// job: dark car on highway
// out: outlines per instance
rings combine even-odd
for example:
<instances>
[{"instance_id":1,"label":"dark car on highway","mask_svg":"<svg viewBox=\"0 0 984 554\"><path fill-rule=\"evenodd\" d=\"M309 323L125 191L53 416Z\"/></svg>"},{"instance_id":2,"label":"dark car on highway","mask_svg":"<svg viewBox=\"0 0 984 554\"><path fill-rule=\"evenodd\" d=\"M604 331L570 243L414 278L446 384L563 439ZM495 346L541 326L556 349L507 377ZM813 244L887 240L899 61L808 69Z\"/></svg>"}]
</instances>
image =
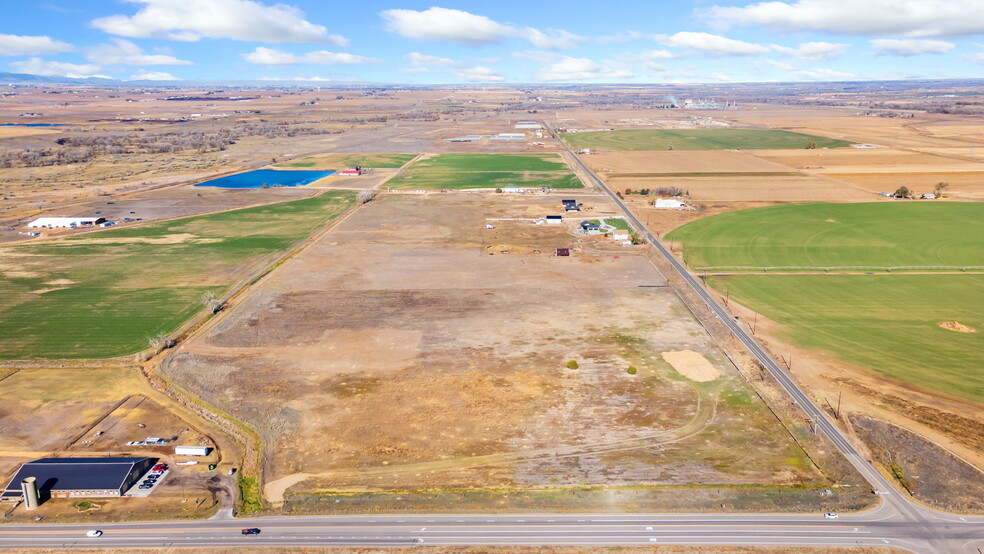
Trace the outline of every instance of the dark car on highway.
<instances>
[{"instance_id":1,"label":"dark car on highway","mask_svg":"<svg viewBox=\"0 0 984 554\"><path fill-rule=\"evenodd\" d=\"M262 531L258 528L245 528L247 529L242 529L242 534L245 535L257 535Z\"/></svg>"}]
</instances>

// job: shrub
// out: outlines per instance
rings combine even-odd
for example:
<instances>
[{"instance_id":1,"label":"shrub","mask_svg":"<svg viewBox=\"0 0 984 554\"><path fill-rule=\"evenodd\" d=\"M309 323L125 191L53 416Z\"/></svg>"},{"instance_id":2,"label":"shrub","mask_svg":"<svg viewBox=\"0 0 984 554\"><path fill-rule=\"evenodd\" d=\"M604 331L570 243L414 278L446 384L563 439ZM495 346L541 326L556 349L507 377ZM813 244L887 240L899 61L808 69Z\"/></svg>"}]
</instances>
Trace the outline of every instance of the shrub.
<instances>
[{"instance_id":1,"label":"shrub","mask_svg":"<svg viewBox=\"0 0 984 554\"><path fill-rule=\"evenodd\" d=\"M572 369L578 369L579 365L577 361L575 360L569 360L566 365L567 368Z\"/></svg>"},{"instance_id":2,"label":"shrub","mask_svg":"<svg viewBox=\"0 0 984 554\"><path fill-rule=\"evenodd\" d=\"M631 375L635 375L637 372L637 368L634 366L630 365L627 369L627 373Z\"/></svg>"}]
</instances>

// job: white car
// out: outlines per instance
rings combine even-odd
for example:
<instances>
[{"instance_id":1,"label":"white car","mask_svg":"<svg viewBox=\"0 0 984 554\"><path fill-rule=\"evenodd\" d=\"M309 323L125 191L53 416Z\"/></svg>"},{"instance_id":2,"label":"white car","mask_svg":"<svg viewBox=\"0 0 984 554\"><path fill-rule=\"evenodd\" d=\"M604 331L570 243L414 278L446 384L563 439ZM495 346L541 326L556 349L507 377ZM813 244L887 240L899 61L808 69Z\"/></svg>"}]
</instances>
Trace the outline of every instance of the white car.
<instances>
[{"instance_id":1,"label":"white car","mask_svg":"<svg viewBox=\"0 0 984 554\"><path fill-rule=\"evenodd\" d=\"M836 519L840 516L836 513L831 513L833 512L824 514L824 517L828 519Z\"/></svg>"},{"instance_id":2,"label":"white car","mask_svg":"<svg viewBox=\"0 0 984 554\"><path fill-rule=\"evenodd\" d=\"M100 530L88 530L86 534L87 537L98 537L102 536L103 532Z\"/></svg>"}]
</instances>

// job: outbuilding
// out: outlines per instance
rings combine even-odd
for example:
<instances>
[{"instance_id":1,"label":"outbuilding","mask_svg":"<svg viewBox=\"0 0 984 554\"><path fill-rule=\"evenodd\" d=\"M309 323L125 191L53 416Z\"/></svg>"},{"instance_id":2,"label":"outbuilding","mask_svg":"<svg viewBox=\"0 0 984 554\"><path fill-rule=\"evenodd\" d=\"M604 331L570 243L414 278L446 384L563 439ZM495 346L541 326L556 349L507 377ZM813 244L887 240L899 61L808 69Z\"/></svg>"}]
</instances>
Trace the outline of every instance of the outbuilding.
<instances>
[{"instance_id":1,"label":"outbuilding","mask_svg":"<svg viewBox=\"0 0 984 554\"><path fill-rule=\"evenodd\" d=\"M559 215L549 215L545 217L545 219L547 224L562 224L563 217Z\"/></svg>"},{"instance_id":2,"label":"outbuilding","mask_svg":"<svg viewBox=\"0 0 984 554\"><path fill-rule=\"evenodd\" d=\"M210 453L210 448L206 446L176 446L174 451L177 456L206 456Z\"/></svg>"},{"instance_id":3,"label":"outbuilding","mask_svg":"<svg viewBox=\"0 0 984 554\"><path fill-rule=\"evenodd\" d=\"M97 225L106 221L105 218L99 217L41 217L27 224L29 228L74 228L89 225Z\"/></svg>"},{"instance_id":4,"label":"outbuilding","mask_svg":"<svg viewBox=\"0 0 984 554\"><path fill-rule=\"evenodd\" d=\"M25 463L0 494L0 500L18 501L24 498L21 482L33 478L37 486L37 492L41 498L100 497L118 497L136 484L139 479L153 467L154 459L145 457L106 457L102 458L44 458Z\"/></svg>"},{"instance_id":5,"label":"outbuilding","mask_svg":"<svg viewBox=\"0 0 984 554\"><path fill-rule=\"evenodd\" d=\"M654 201L654 207L659 208L664 208L675 209L687 207L685 203L676 199L669 199L659 198Z\"/></svg>"}]
</instances>

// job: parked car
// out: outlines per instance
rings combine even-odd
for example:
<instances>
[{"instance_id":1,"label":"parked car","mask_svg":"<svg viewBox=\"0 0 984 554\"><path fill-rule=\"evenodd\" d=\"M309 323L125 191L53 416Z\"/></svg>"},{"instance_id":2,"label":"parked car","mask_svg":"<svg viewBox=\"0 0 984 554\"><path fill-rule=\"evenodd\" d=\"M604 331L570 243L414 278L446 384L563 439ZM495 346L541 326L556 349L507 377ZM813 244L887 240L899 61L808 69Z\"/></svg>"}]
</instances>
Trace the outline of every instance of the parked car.
<instances>
[{"instance_id":1,"label":"parked car","mask_svg":"<svg viewBox=\"0 0 984 554\"><path fill-rule=\"evenodd\" d=\"M103 532L100 530L88 530L86 534L87 537L98 537L102 536Z\"/></svg>"},{"instance_id":2,"label":"parked car","mask_svg":"<svg viewBox=\"0 0 984 554\"><path fill-rule=\"evenodd\" d=\"M144 490L153 488L153 484L148 484L144 483L138 486L139 489L144 489Z\"/></svg>"},{"instance_id":3,"label":"parked car","mask_svg":"<svg viewBox=\"0 0 984 554\"><path fill-rule=\"evenodd\" d=\"M258 528L245 528L247 529L242 529L242 535L257 535L262 531Z\"/></svg>"}]
</instances>

